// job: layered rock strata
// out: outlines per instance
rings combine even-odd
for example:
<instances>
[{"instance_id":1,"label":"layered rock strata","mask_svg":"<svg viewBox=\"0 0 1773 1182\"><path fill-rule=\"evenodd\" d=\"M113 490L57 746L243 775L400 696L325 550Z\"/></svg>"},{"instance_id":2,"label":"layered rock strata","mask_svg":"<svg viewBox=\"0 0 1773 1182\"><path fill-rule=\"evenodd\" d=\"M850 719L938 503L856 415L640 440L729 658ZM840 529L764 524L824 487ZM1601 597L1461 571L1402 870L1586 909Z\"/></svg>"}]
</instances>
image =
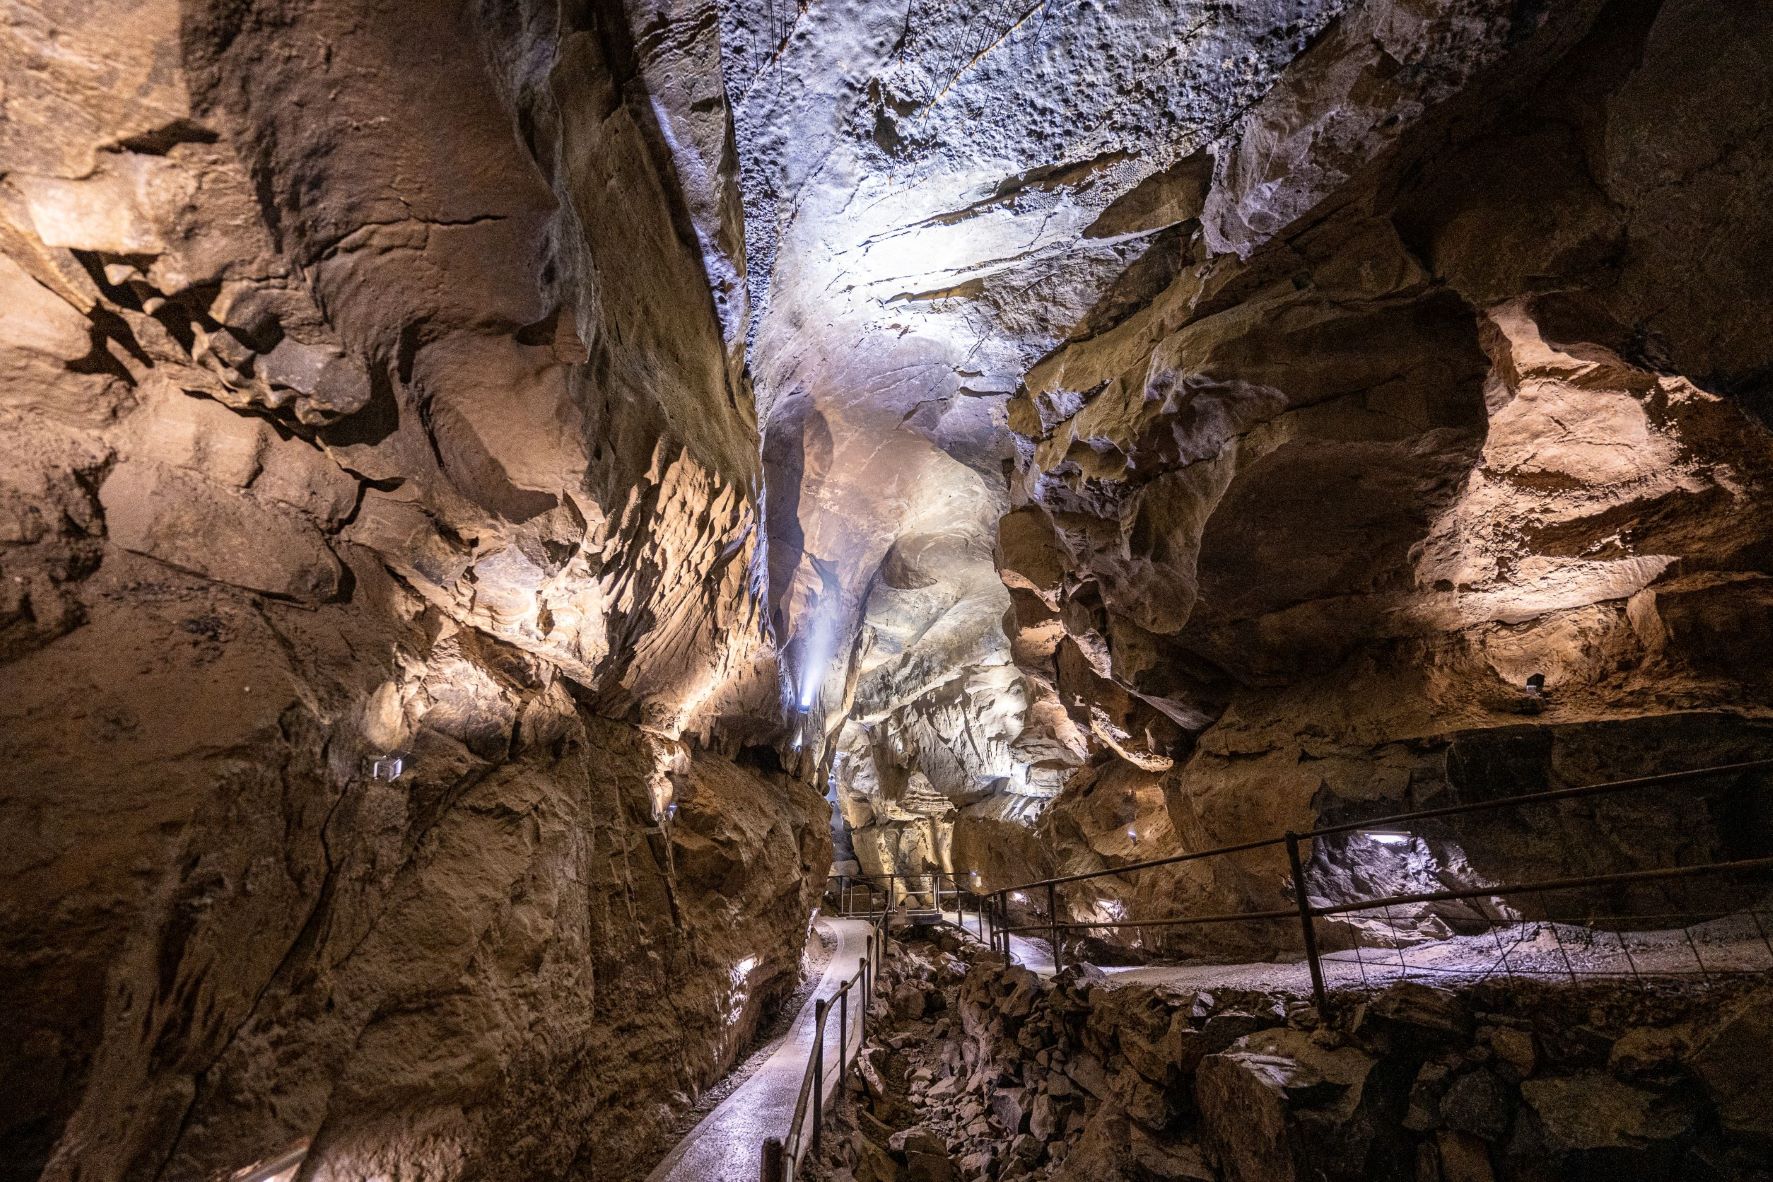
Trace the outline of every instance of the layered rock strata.
<instances>
[{"instance_id":1,"label":"layered rock strata","mask_svg":"<svg viewBox=\"0 0 1773 1182\"><path fill-rule=\"evenodd\" d=\"M209 1178L305 1146L300 1178L627 1177L656 1130L731 1063L768 1008L792 991L829 835L819 795L780 773L776 667L752 585L758 438L743 370L743 313L716 300L722 190L691 185L672 150L720 152L725 123L692 126L698 92L648 93L635 24L619 9L302 2L215 5L147 0L106 13L25 2L4 21L0 145L0 740L0 1162L8 1178Z\"/></svg>"},{"instance_id":2,"label":"layered rock strata","mask_svg":"<svg viewBox=\"0 0 1773 1182\"><path fill-rule=\"evenodd\" d=\"M1682 1L1522 8L1507 5L1359 6L1345 13L1199 161L1175 218L1180 238L1161 272L1127 274L1125 291L1028 371L1009 411L1021 450L997 552L1015 608L1016 652L1031 699L1062 706L1029 728L1056 749L1081 732L1091 760L1127 763L1159 777L1179 849L1204 849L1359 816L1766 755L1768 613L1770 518L1758 509L1773 466L1764 390L1770 339L1725 306L1760 307L1768 288L1751 278L1768 257L1763 219L1738 215L1766 198L1773 175L1759 153L1768 71L1748 62L1773 26L1735 6ZM1201 865L1104 888L1139 895L1146 915L1282 906L1284 867L1258 862ZM1508 847L1468 834L1491 882L1522 879L1563 856L1587 869L1630 869L1670 849L1613 845L1603 819L1600 850ZM1727 843L1717 813L1694 815L1705 794L1661 806L1697 856ZM1051 827L1048 865L1070 871L1114 866L1117 854L1070 841ZM1519 760L1461 759L1508 748Z\"/></svg>"}]
</instances>

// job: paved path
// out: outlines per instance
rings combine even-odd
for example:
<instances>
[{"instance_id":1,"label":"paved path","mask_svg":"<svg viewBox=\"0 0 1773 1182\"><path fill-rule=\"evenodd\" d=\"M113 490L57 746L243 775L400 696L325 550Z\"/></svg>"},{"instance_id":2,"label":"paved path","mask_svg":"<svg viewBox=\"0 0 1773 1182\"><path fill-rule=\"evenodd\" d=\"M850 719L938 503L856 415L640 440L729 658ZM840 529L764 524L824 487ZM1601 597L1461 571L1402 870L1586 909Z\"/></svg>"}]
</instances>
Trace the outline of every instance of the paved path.
<instances>
[{"instance_id":1,"label":"paved path","mask_svg":"<svg viewBox=\"0 0 1773 1182\"><path fill-rule=\"evenodd\" d=\"M1041 976L1052 976L1055 971L1047 941L1028 938L1012 933L1009 937L1011 958L1015 963L1031 970ZM979 917L976 911L963 912L948 910L943 913L945 920L961 925L968 933L977 936Z\"/></svg>"},{"instance_id":2,"label":"paved path","mask_svg":"<svg viewBox=\"0 0 1773 1182\"><path fill-rule=\"evenodd\" d=\"M744 1182L759 1176L761 1144L766 1137L786 1137L812 1048L815 1000L833 997L841 983L854 974L868 950L870 925L864 920L819 917L816 926L839 942L821 981L788 1030L750 1077L706 1116L648 1177L647 1182ZM836 1009L828 1020L824 1081L828 1098L839 1082L836 1049ZM850 1016L853 1031L859 1014L852 1004Z\"/></svg>"}]
</instances>

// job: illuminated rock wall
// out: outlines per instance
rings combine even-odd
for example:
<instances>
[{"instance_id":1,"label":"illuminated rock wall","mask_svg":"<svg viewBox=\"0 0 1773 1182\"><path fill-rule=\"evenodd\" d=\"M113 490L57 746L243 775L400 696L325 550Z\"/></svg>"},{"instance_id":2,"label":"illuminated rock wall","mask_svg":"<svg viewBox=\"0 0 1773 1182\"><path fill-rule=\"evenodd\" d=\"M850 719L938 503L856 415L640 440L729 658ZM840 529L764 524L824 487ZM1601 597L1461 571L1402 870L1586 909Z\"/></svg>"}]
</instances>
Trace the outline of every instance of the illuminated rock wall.
<instances>
[{"instance_id":1,"label":"illuminated rock wall","mask_svg":"<svg viewBox=\"0 0 1773 1182\"><path fill-rule=\"evenodd\" d=\"M147 0L98 17L77 6L14 4L0 36L0 489L0 830L0 1174L52 1178L207 1178L310 1140L311 1178L625 1176L676 1112L729 1065L763 1014L794 987L812 899L829 859L825 806L762 751L780 735L775 668L752 587L758 438L742 370L742 312L718 302L721 192L694 186L668 150L710 146L686 120L700 95L645 96L628 24L612 10L567 25L553 9L315 2L212 6ZM373 778L372 760L401 757L398 779Z\"/></svg>"},{"instance_id":2,"label":"illuminated rock wall","mask_svg":"<svg viewBox=\"0 0 1773 1182\"><path fill-rule=\"evenodd\" d=\"M1163 783L1179 848L1207 848L1364 814L1768 755L1773 571L1773 436L1767 431L1766 220L1750 212L1773 194L1773 164L1756 148L1772 78L1764 63L1773 23L1733 5L1679 2L1568 5L1533 16L1509 5L1360 6L1317 42L1209 153L1171 277L1035 365L1010 411L1024 448L998 547L1030 671L1115 758L1175 757ZM1711 794L1678 793L1587 826L1552 824L1536 843L1473 828L1451 849L1493 882L1561 867L1599 872L1720 853L1729 822ZM1135 887L1144 914L1281 906L1285 866L1255 856L1146 875ZM1065 869L1096 868L1114 859L1070 844L1055 861ZM1530 701L1524 683L1543 673L1548 696ZM1460 759L1493 748L1511 759Z\"/></svg>"}]
</instances>

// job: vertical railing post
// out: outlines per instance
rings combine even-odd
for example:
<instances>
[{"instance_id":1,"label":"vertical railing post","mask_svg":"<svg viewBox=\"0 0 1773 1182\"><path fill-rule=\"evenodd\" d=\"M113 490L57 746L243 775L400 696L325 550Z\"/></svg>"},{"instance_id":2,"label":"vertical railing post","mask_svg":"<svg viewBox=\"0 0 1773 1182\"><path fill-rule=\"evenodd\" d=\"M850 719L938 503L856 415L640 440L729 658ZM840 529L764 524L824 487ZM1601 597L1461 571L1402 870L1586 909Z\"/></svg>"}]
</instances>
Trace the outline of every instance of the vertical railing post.
<instances>
[{"instance_id":1,"label":"vertical railing post","mask_svg":"<svg viewBox=\"0 0 1773 1182\"><path fill-rule=\"evenodd\" d=\"M1285 835L1285 840L1295 895L1302 926L1302 934L1313 987L1314 1003L1321 1019L1328 1016L1327 995L1313 922L1313 911L1308 898L1300 850L1300 839L1297 833L1289 830Z\"/></svg>"},{"instance_id":2,"label":"vertical railing post","mask_svg":"<svg viewBox=\"0 0 1773 1182\"><path fill-rule=\"evenodd\" d=\"M812 1097L813 1103L812 1148L815 1153L819 1152L822 1123L824 1080L823 1057L824 1032L829 1003L829 999L820 999L815 1006L815 1020L816 1028L813 1052L813 1080Z\"/></svg>"},{"instance_id":3,"label":"vertical railing post","mask_svg":"<svg viewBox=\"0 0 1773 1182\"><path fill-rule=\"evenodd\" d=\"M1056 886L1054 882L1048 881L1047 886L1047 906L1049 917L1050 943L1055 974L1063 968L1063 954L1061 948Z\"/></svg>"},{"instance_id":4,"label":"vertical railing post","mask_svg":"<svg viewBox=\"0 0 1773 1182\"><path fill-rule=\"evenodd\" d=\"M763 1142L760 1178L761 1182L784 1182L784 1146L781 1138L769 1137Z\"/></svg>"},{"instance_id":5,"label":"vertical railing post","mask_svg":"<svg viewBox=\"0 0 1773 1182\"><path fill-rule=\"evenodd\" d=\"M863 958L861 962L862 984L862 993L857 1023L858 1027L857 1049L858 1057L865 1044L868 1012L873 994L870 958Z\"/></svg>"},{"instance_id":6,"label":"vertical railing post","mask_svg":"<svg viewBox=\"0 0 1773 1182\"><path fill-rule=\"evenodd\" d=\"M839 1024L839 1074L840 1080L847 1070L849 1037L848 1006L849 989L847 983L839 994L840 1019Z\"/></svg>"}]
</instances>

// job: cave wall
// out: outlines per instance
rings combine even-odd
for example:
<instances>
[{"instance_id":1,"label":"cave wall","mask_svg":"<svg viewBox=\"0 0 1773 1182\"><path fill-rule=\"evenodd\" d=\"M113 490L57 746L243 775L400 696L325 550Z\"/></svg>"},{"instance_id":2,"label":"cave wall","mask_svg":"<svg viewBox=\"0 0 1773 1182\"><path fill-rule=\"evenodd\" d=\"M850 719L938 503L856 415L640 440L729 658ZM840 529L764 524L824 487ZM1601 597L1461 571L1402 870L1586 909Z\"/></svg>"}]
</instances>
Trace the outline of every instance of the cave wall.
<instances>
[{"instance_id":1,"label":"cave wall","mask_svg":"<svg viewBox=\"0 0 1773 1182\"><path fill-rule=\"evenodd\" d=\"M832 600L849 643L789 650L791 666L831 665L809 714L845 811L865 871L991 868L998 884L1238 841L1457 793L1448 752L1486 732L1531 727L1560 749L1591 724L1616 756L1544 763L1535 787L1706 763L1715 745L1763 753L1769 568L1766 269L1766 16L1719 3L1598 0L1544 7L1480 0L1369 3L1251 5L1196 14L1059 5L1026 20L1002 11L773 10L723 5L723 50L739 148L770 503L772 609L784 634L803 638ZM1272 905L1281 867L1256 861L1103 884L1078 917L1142 891L1153 905ZM979 588L975 509L988 499L997 588ZM1142 784L1131 839L1120 825L1123 779ZM1549 696L1527 700L1531 674L1547 676ZM1495 869L1544 864L1519 849Z\"/></svg>"},{"instance_id":2,"label":"cave wall","mask_svg":"<svg viewBox=\"0 0 1773 1182\"><path fill-rule=\"evenodd\" d=\"M79 5L15 4L4 30L0 138L0 714L0 931L0 1157L9 1178L210 1178L308 1142L301 1178L625 1177L679 1110L730 1065L769 1008L791 991L830 836L820 795L745 748L778 741L776 671L752 581L758 437L743 373L743 307L721 297L742 265L717 168L692 176L695 152L719 163L726 134L683 69L678 90L650 92L646 75L667 65L636 44L637 11L441 4L139 2L97 18ZM404 760L393 781L371 772L388 755Z\"/></svg>"},{"instance_id":3,"label":"cave wall","mask_svg":"<svg viewBox=\"0 0 1773 1182\"><path fill-rule=\"evenodd\" d=\"M1130 761L1162 774L1178 848L1208 848L1357 815L1768 755L1770 519L1764 509L1773 443L1765 418L1767 221L1755 213L1773 189L1764 143L1773 23L1742 6L1674 0L1525 9L1507 4L1363 5L1349 10L1201 160L1173 266L1077 333L1031 368L1009 411L1021 453L997 552L1012 596L1022 668L1092 735L1092 758ZM1493 881L1563 862L1614 870L1721 847L1720 820L1689 792L1672 792L1634 824L1602 822L1587 851L1466 834ZM1134 888L1147 914L1280 905L1284 867L1252 855L1102 885L1110 895ZM1462 775L1456 753L1525 730L1539 746L1524 775ZM1525 693L1530 674L1546 675L1544 699ZM1246 932L1250 952L1278 937Z\"/></svg>"}]
</instances>

